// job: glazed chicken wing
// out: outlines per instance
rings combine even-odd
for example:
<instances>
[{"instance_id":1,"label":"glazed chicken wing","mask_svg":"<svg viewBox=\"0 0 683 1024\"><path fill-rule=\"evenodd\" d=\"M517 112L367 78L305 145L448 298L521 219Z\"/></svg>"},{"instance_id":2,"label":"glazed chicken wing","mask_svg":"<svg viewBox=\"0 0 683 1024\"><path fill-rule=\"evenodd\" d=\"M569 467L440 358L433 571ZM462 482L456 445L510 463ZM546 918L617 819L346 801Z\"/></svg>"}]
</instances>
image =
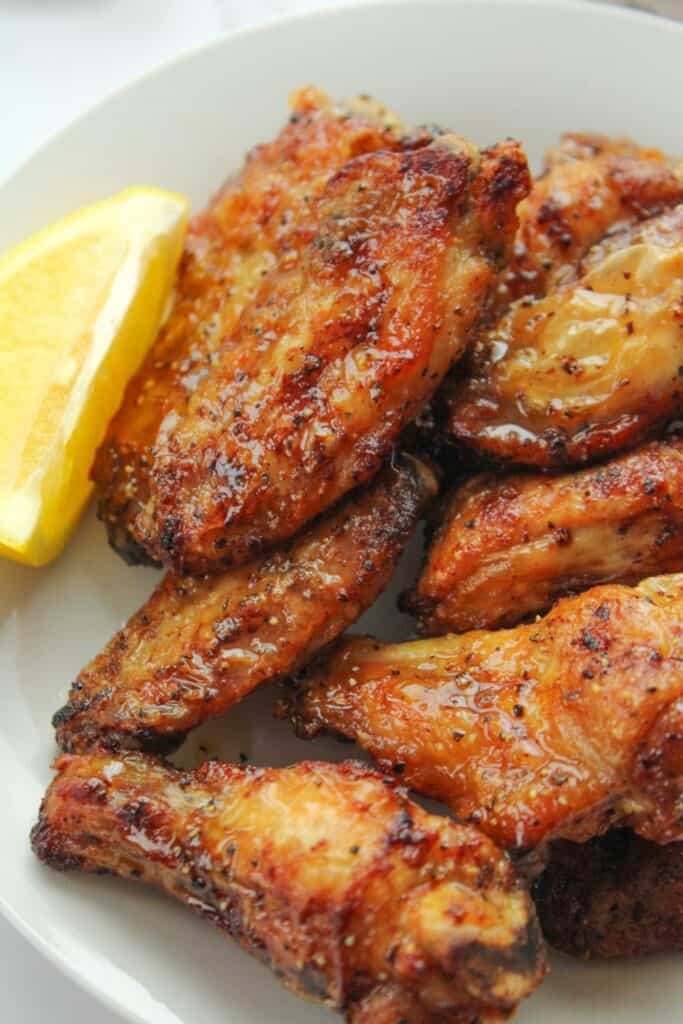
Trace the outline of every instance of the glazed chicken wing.
<instances>
[{"instance_id":1,"label":"glazed chicken wing","mask_svg":"<svg viewBox=\"0 0 683 1024\"><path fill-rule=\"evenodd\" d=\"M506 272L506 288L501 295L504 300L543 295L568 279L575 278L587 253L607 236L683 201L683 167L655 149L643 148L630 139L587 133L567 133L547 152L545 173L534 181L530 194L519 206L519 222L513 255Z\"/></svg>"},{"instance_id":2,"label":"glazed chicken wing","mask_svg":"<svg viewBox=\"0 0 683 1024\"><path fill-rule=\"evenodd\" d=\"M55 868L111 872L157 885L216 924L274 970L287 987L345 1013L352 1024L397 1024L402 1018L412 1024L465 1024L505 1018L540 980L544 972L543 951L529 896L516 880L508 859L479 831L427 813L365 766L304 763L285 769L240 768L213 762L187 775L138 753L113 756L101 752L86 756L62 755L31 838L38 857Z\"/></svg>"},{"instance_id":3,"label":"glazed chicken wing","mask_svg":"<svg viewBox=\"0 0 683 1024\"><path fill-rule=\"evenodd\" d=\"M290 236L290 244L229 337L224 338L209 372L196 386L183 416L166 417L157 436L149 500L131 528L152 558L172 563L176 569L197 574L246 561L262 548L287 538L353 487L372 476L404 426L413 418L463 349L496 275L494 267L514 233L516 203L525 194L528 176L525 157L513 141L483 152L455 136L443 136L431 145L406 153L384 151L355 157L330 179L307 219Z\"/></svg>"},{"instance_id":4,"label":"glazed chicken wing","mask_svg":"<svg viewBox=\"0 0 683 1024\"><path fill-rule=\"evenodd\" d=\"M628 830L616 830L583 845L562 841L553 845L548 866L536 884L534 897L545 936L552 945L568 954L584 958L628 957L683 950L683 843L674 843L662 846L642 839Z\"/></svg>"},{"instance_id":5,"label":"glazed chicken wing","mask_svg":"<svg viewBox=\"0 0 683 1024\"><path fill-rule=\"evenodd\" d=\"M683 839L680 809L683 774L683 574L649 579L634 588L610 584L561 601L543 620L508 631L477 632L388 646L357 636L341 642L333 654L307 672L288 703L298 733L308 736L326 728L353 739L417 790L445 801L457 816L473 822L507 848L521 853L558 836L582 841L618 823L629 824L644 836L664 843Z\"/></svg>"},{"instance_id":6,"label":"glazed chicken wing","mask_svg":"<svg viewBox=\"0 0 683 1024\"><path fill-rule=\"evenodd\" d=\"M683 440L673 438L650 444L598 467L556 476L521 474L505 476L477 475L459 488L450 501L444 522L430 550L426 567L414 592L403 603L418 615L422 632L429 635L514 624L525 617L546 611L558 597L601 583L616 581L634 583L648 575L683 571Z\"/></svg>"},{"instance_id":7,"label":"glazed chicken wing","mask_svg":"<svg viewBox=\"0 0 683 1024\"><path fill-rule=\"evenodd\" d=\"M436 492L436 480L426 466L409 456L398 456L371 484L350 496L288 547L221 576L195 579L168 574L145 604L76 678L66 705L53 717L59 744L69 751L82 751L98 743L115 750L119 746L160 751L175 748L190 728L223 712L258 685L302 666L314 653L335 638L371 604L385 586L427 500Z\"/></svg>"},{"instance_id":8,"label":"glazed chicken wing","mask_svg":"<svg viewBox=\"0 0 683 1024\"><path fill-rule=\"evenodd\" d=\"M199 382L210 372L217 353L234 328L243 309L256 293L265 274L274 266L278 253L289 248L288 238L315 196L319 194L327 179L351 158L367 152L407 148L428 140L425 135L409 137L391 111L367 99L336 107L322 92L305 88L294 95L292 118L275 140L252 149L240 174L230 179L205 210L191 221L178 276L173 310L141 368L128 387L122 406L112 421L92 469L99 499L99 513L106 525L112 545L129 561L151 560L132 535L131 528L148 500L154 448L160 427L182 417Z\"/></svg>"},{"instance_id":9,"label":"glazed chicken wing","mask_svg":"<svg viewBox=\"0 0 683 1024\"><path fill-rule=\"evenodd\" d=\"M532 291L535 296L518 299L490 330L481 334L473 348L468 372L452 383L445 394L447 431L477 451L508 460L544 467L579 463L610 454L638 441L682 408L680 371L683 364L681 294L683 271L683 165L675 167L648 152L626 156L606 152L591 159L556 163L521 206L517 256L508 275L509 293Z\"/></svg>"}]
</instances>

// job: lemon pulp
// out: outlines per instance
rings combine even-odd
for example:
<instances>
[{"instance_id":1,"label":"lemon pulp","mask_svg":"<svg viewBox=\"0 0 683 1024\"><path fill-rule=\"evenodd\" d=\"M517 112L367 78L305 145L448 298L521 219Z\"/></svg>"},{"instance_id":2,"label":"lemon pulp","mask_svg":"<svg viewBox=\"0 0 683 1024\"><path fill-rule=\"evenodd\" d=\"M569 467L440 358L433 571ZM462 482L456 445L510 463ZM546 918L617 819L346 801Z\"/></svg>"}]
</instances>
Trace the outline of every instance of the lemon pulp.
<instances>
[{"instance_id":1,"label":"lemon pulp","mask_svg":"<svg viewBox=\"0 0 683 1024\"><path fill-rule=\"evenodd\" d=\"M89 469L108 422L121 401L126 384L139 365L157 331L171 293L187 217L187 200L157 189L128 189L112 198L83 209L34 236L0 259L0 554L38 566L58 554L90 493Z\"/></svg>"}]
</instances>

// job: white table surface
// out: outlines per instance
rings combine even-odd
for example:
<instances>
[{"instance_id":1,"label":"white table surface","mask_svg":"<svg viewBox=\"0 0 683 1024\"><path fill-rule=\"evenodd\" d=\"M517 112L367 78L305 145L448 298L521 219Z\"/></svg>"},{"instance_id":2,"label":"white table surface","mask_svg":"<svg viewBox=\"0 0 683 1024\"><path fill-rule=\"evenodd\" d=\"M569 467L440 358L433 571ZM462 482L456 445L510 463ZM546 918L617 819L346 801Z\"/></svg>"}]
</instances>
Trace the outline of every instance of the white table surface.
<instances>
[{"instance_id":1,"label":"white table surface","mask_svg":"<svg viewBox=\"0 0 683 1024\"><path fill-rule=\"evenodd\" d=\"M227 30L263 20L277 13L321 7L321 0L0 0L0 181L19 165L39 144L83 110L134 75L148 69L184 49L206 41ZM0 919L0 1022L10 1024L120 1024L120 1018L99 1005L38 955L4 920ZM666 14L683 16L683 0L642 0L641 6L656 8Z\"/></svg>"}]
</instances>

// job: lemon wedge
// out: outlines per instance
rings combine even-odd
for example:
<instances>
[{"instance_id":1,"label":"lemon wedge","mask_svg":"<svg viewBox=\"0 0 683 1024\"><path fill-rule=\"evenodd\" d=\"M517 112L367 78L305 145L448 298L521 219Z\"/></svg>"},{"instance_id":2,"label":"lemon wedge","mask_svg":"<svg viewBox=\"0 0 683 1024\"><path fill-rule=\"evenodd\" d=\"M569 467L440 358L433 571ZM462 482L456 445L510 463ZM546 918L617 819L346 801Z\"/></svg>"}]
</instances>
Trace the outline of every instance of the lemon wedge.
<instances>
[{"instance_id":1,"label":"lemon wedge","mask_svg":"<svg viewBox=\"0 0 683 1024\"><path fill-rule=\"evenodd\" d=\"M151 188L132 188L80 210L36 234L0 258L0 554L31 565L41 565L55 557L63 547L91 492L89 469L108 422L120 404L126 384L140 364L154 338L169 302L187 220L188 202L179 195Z\"/></svg>"}]
</instances>

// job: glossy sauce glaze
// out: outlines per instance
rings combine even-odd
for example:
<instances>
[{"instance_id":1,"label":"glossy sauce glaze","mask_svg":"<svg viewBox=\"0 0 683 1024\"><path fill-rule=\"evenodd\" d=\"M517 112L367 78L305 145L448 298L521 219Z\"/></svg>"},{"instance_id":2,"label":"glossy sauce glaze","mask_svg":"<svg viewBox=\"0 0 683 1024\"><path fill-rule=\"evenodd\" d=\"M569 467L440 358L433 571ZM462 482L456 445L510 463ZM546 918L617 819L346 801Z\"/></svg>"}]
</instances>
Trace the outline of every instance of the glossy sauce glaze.
<instances>
[{"instance_id":1,"label":"glossy sauce glaze","mask_svg":"<svg viewBox=\"0 0 683 1024\"><path fill-rule=\"evenodd\" d=\"M512 261L503 298L521 295L492 327L477 340L467 373L454 381L446 397L446 427L456 437L480 451L500 458L543 467L579 463L609 454L643 438L655 426L674 416L682 406L680 373L683 362L683 325L681 302L683 283L683 205L683 170L646 154L640 157L602 157L602 169L596 169L594 160L560 163L534 185L531 196L521 207L516 259Z\"/></svg>"}]
</instances>

